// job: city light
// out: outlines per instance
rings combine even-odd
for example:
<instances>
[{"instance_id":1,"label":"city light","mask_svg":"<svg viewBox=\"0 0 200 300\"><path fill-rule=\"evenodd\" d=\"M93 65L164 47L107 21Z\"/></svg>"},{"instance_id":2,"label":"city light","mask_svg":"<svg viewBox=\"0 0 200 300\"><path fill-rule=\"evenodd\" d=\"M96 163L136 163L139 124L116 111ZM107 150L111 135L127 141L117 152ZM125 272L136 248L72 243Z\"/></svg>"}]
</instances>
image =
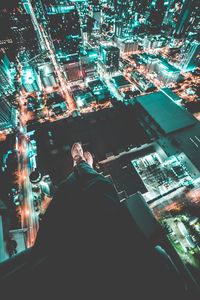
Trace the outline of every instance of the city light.
<instances>
[{"instance_id":1,"label":"city light","mask_svg":"<svg viewBox=\"0 0 200 300\"><path fill-rule=\"evenodd\" d=\"M200 203L200 123L200 59L199 16L197 0L163 1L154 1L74 0L70 1L50 0L21 0L8 4L0 3L0 27L4 29L0 35L0 176L2 191L0 198L9 213L4 214L15 220L6 219L8 232L14 231L23 232L24 247L20 247L19 252L34 245L39 227L59 185L72 169L70 149L73 142L82 141L84 150L93 152L95 169L100 173L111 178L121 203L134 195L142 198L163 228L164 235L179 255L185 265L189 265L200 270L196 257L200 255L200 219L197 213ZM32 175L40 173L40 180L33 179Z\"/></svg>"}]
</instances>

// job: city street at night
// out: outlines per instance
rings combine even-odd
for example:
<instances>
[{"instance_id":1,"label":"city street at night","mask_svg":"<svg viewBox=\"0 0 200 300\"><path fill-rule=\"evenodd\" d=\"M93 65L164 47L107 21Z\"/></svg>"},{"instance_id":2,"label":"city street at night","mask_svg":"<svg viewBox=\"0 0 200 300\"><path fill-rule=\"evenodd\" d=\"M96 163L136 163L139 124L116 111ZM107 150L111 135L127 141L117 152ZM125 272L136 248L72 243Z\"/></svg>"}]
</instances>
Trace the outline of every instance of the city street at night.
<instances>
[{"instance_id":1,"label":"city street at night","mask_svg":"<svg viewBox=\"0 0 200 300\"><path fill-rule=\"evenodd\" d=\"M200 21L198 0L15 0L0 0L0 296L4 299L12 300L11 293L16 297L37 298L44 293L46 298L56 295L56 299L148 299L174 299L176 294L177 299L193 300L200 299L200 73ZM20 296L15 288L21 286Z\"/></svg>"}]
</instances>

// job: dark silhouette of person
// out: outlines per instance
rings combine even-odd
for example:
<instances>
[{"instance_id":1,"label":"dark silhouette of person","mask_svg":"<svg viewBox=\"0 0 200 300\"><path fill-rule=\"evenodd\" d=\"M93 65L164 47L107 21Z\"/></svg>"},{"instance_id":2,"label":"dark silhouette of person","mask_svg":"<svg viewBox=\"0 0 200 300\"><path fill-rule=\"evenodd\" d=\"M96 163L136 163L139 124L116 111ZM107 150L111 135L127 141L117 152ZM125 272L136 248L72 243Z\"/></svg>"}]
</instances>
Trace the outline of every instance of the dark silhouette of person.
<instances>
[{"instance_id":1,"label":"dark silhouette of person","mask_svg":"<svg viewBox=\"0 0 200 300\"><path fill-rule=\"evenodd\" d=\"M80 143L74 143L71 152L74 163L74 170L58 187L47 211L42 220L32 255L32 274L37 290L43 290L47 294L65 295L65 299L145 299L162 299L160 290L170 297L174 287L171 279L163 277L161 265L157 262L153 248L145 238L131 217L126 207L120 204L116 190L111 182L93 169L93 159L91 153L84 152ZM41 262L35 265L34 260ZM29 274L29 281L27 285L31 282ZM62 297L58 295L58 299L62 299Z\"/></svg>"}]
</instances>

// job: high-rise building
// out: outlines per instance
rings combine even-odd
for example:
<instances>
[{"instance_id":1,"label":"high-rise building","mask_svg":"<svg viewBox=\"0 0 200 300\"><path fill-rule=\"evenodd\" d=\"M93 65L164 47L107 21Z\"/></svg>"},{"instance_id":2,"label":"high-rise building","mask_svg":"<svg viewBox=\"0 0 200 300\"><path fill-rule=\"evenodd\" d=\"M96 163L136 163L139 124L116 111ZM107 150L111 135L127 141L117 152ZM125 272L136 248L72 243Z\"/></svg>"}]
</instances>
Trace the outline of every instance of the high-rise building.
<instances>
[{"instance_id":1,"label":"high-rise building","mask_svg":"<svg viewBox=\"0 0 200 300\"><path fill-rule=\"evenodd\" d=\"M88 52L87 50L86 55L80 57L80 61L82 68L82 74L83 78L85 77L95 79L97 75L96 70L96 61L98 57L98 55L97 50L93 49L88 49Z\"/></svg>"},{"instance_id":2,"label":"high-rise building","mask_svg":"<svg viewBox=\"0 0 200 300\"><path fill-rule=\"evenodd\" d=\"M167 38L165 38L160 35L145 35L142 39L142 45L144 50L160 48L164 46L165 45L167 40L165 39Z\"/></svg>"},{"instance_id":3,"label":"high-rise building","mask_svg":"<svg viewBox=\"0 0 200 300\"><path fill-rule=\"evenodd\" d=\"M176 23L175 22L174 20L176 11L177 10L175 6L175 0L169 0L168 2L166 11L164 16L163 23L164 24L169 26L174 27Z\"/></svg>"},{"instance_id":4,"label":"high-rise building","mask_svg":"<svg viewBox=\"0 0 200 300\"><path fill-rule=\"evenodd\" d=\"M34 69L30 66L26 66L23 68L21 80L22 81L22 85L26 91L27 92L40 91L41 89L41 82L39 77L35 69Z\"/></svg>"},{"instance_id":5,"label":"high-rise building","mask_svg":"<svg viewBox=\"0 0 200 300\"><path fill-rule=\"evenodd\" d=\"M89 8L88 12L91 17L97 22L100 23L101 19L101 8L98 2L97 4L93 4L89 6Z\"/></svg>"},{"instance_id":6,"label":"high-rise building","mask_svg":"<svg viewBox=\"0 0 200 300\"><path fill-rule=\"evenodd\" d=\"M99 57L97 68L100 75L107 74L111 75L119 70L119 61L120 51L118 47L115 47L109 44L100 44L100 48Z\"/></svg>"},{"instance_id":7,"label":"high-rise building","mask_svg":"<svg viewBox=\"0 0 200 300\"><path fill-rule=\"evenodd\" d=\"M197 0L185 0L185 1L182 7L180 15L179 15L175 30L175 34L180 35L181 35L185 34L194 23L199 14L199 1Z\"/></svg>"},{"instance_id":8,"label":"high-rise building","mask_svg":"<svg viewBox=\"0 0 200 300\"><path fill-rule=\"evenodd\" d=\"M159 58L157 56L153 56L149 55L148 56L146 60L146 65L147 71L151 73L154 72L156 73L158 71L158 67L157 67L159 63Z\"/></svg>"},{"instance_id":9,"label":"high-rise building","mask_svg":"<svg viewBox=\"0 0 200 300\"><path fill-rule=\"evenodd\" d=\"M138 21L139 14L137 8L137 0L136 2L132 0L128 1L129 0L119 0L121 1L114 0L113 2L115 14L115 36L120 37L122 37L131 38L134 28L139 24Z\"/></svg>"},{"instance_id":10,"label":"high-rise building","mask_svg":"<svg viewBox=\"0 0 200 300\"><path fill-rule=\"evenodd\" d=\"M12 106L11 104L7 102L5 98L1 97L0 100L0 131L11 128L14 128L16 125L16 111Z\"/></svg>"},{"instance_id":11,"label":"high-rise building","mask_svg":"<svg viewBox=\"0 0 200 300\"><path fill-rule=\"evenodd\" d=\"M157 73L159 80L161 80L166 86L171 83L173 82L177 82L178 79L180 75L180 70L177 68L168 63L167 61L161 58L160 57L159 63L157 65Z\"/></svg>"},{"instance_id":12,"label":"high-rise building","mask_svg":"<svg viewBox=\"0 0 200 300\"><path fill-rule=\"evenodd\" d=\"M117 71L119 67L119 58L120 52L119 48L115 47L111 45L100 44L100 59L103 63L105 65L109 67L111 72L113 71Z\"/></svg>"},{"instance_id":13,"label":"high-rise building","mask_svg":"<svg viewBox=\"0 0 200 300\"><path fill-rule=\"evenodd\" d=\"M121 20L116 20L115 23L115 28L114 26L115 30L115 36L120 38L121 36L122 38L123 32L123 21Z\"/></svg>"},{"instance_id":14,"label":"high-rise building","mask_svg":"<svg viewBox=\"0 0 200 300\"><path fill-rule=\"evenodd\" d=\"M124 39L116 38L116 43L119 49L120 49L120 53L125 54L131 53L130 54L138 50L138 41L135 39Z\"/></svg>"},{"instance_id":15,"label":"high-rise building","mask_svg":"<svg viewBox=\"0 0 200 300\"><path fill-rule=\"evenodd\" d=\"M38 68L42 84L44 88L51 87L56 87L57 85L56 77L54 71L54 69L52 65L53 64L47 63L40 65Z\"/></svg>"},{"instance_id":16,"label":"high-rise building","mask_svg":"<svg viewBox=\"0 0 200 300\"><path fill-rule=\"evenodd\" d=\"M4 51L0 52L0 96L3 95L8 95L12 94L15 90L14 81L14 68L12 67L10 62L8 58L4 52L2 52Z\"/></svg>"},{"instance_id":17,"label":"high-rise building","mask_svg":"<svg viewBox=\"0 0 200 300\"><path fill-rule=\"evenodd\" d=\"M140 56L142 60L145 64L146 71L149 72L157 74L157 78L165 85L167 85L173 82L176 82L180 75L180 69L176 68L165 59L160 56L153 55L144 53L145 54L141 55Z\"/></svg>"},{"instance_id":18,"label":"high-rise building","mask_svg":"<svg viewBox=\"0 0 200 300\"><path fill-rule=\"evenodd\" d=\"M186 39L185 44L182 50L182 58L179 65L180 68L185 71L189 71L193 69L198 66L198 61L200 54L200 42L196 41L197 40L191 41L187 40Z\"/></svg>"}]
</instances>

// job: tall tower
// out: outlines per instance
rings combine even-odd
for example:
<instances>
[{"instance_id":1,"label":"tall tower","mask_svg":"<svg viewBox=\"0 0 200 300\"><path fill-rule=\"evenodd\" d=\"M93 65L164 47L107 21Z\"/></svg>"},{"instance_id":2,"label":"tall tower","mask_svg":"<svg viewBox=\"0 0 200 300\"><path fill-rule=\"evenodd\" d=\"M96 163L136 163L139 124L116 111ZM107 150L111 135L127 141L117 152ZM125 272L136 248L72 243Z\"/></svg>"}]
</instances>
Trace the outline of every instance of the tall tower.
<instances>
[{"instance_id":1,"label":"tall tower","mask_svg":"<svg viewBox=\"0 0 200 300\"><path fill-rule=\"evenodd\" d=\"M115 12L115 35L118 37L128 37L128 38L132 37L133 30L141 24L138 21L138 20L140 16L144 16L147 11L149 7L149 5L148 0L113 0L113 5Z\"/></svg>"},{"instance_id":2,"label":"tall tower","mask_svg":"<svg viewBox=\"0 0 200 300\"><path fill-rule=\"evenodd\" d=\"M16 126L16 111L12 106L12 105L7 102L2 96L0 99L0 131L10 128L12 128Z\"/></svg>"},{"instance_id":3,"label":"tall tower","mask_svg":"<svg viewBox=\"0 0 200 300\"><path fill-rule=\"evenodd\" d=\"M175 32L177 35L181 35L185 34L190 24L190 20L193 14L198 14L198 0L185 0L180 14L178 20L175 30Z\"/></svg>"},{"instance_id":4,"label":"tall tower","mask_svg":"<svg viewBox=\"0 0 200 300\"><path fill-rule=\"evenodd\" d=\"M197 58L200 52L200 42L196 41L193 41L192 43L189 41L185 41L186 45L183 50L183 56L181 61L180 64L181 69L185 71L195 68L197 64Z\"/></svg>"},{"instance_id":5,"label":"tall tower","mask_svg":"<svg viewBox=\"0 0 200 300\"><path fill-rule=\"evenodd\" d=\"M3 95L7 95L12 94L15 90L13 77L11 73L11 67L10 62L7 56L2 52L0 52L0 96Z\"/></svg>"},{"instance_id":6,"label":"tall tower","mask_svg":"<svg viewBox=\"0 0 200 300\"><path fill-rule=\"evenodd\" d=\"M119 48L115 47L111 45L100 44L100 59L102 63L105 67L107 70L107 71L111 73L117 71L119 67L119 57L120 53Z\"/></svg>"},{"instance_id":7,"label":"tall tower","mask_svg":"<svg viewBox=\"0 0 200 300\"><path fill-rule=\"evenodd\" d=\"M175 11L174 0L169 0L168 3L166 11L164 16L163 23L163 24L167 25L171 25L175 23L174 22L173 20Z\"/></svg>"}]
</instances>

